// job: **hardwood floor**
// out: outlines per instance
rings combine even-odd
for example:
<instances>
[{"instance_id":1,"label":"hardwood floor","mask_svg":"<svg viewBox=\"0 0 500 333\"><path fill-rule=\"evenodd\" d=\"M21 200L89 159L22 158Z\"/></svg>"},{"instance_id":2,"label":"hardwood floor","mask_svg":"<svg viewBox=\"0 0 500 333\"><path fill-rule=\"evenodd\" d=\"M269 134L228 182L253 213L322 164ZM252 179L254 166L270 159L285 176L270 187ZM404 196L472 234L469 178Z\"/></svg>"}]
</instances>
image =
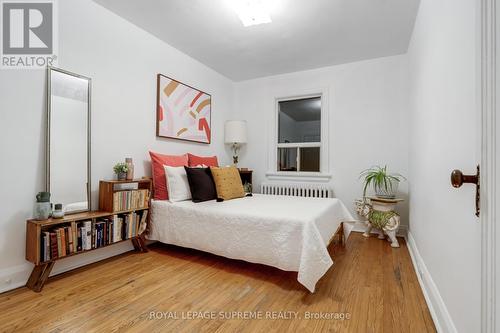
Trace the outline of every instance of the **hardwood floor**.
<instances>
[{"instance_id":1,"label":"hardwood floor","mask_svg":"<svg viewBox=\"0 0 500 333\"><path fill-rule=\"evenodd\" d=\"M151 251L144 254L129 253L51 278L41 293L22 288L0 295L0 332L112 332L278 332L295 331L314 332L436 332L413 269L405 241L400 239L401 249L392 249L387 242L372 238L366 239L358 233L352 233L344 250L338 251L333 256L336 263L318 283L316 293L311 294L296 281L296 273L284 272L270 267L222 258L202 252L160 244L151 246ZM199 311L215 319L187 319L188 316L200 315ZM238 318L238 316L262 316L261 320ZM323 317L307 319L308 314ZM272 316L288 317L272 319ZM337 319L342 315L348 319Z\"/></svg>"}]
</instances>

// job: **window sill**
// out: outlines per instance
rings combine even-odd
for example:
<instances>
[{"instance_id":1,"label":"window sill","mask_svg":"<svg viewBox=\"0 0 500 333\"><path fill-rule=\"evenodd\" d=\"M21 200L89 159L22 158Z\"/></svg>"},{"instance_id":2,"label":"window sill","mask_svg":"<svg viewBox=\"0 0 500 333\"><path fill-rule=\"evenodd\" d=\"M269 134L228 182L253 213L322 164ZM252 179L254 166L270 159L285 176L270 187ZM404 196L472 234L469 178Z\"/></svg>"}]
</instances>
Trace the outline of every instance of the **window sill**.
<instances>
[{"instance_id":1,"label":"window sill","mask_svg":"<svg viewBox=\"0 0 500 333\"><path fill-rule=\"evenodd\" d=\"M266 172L267 179L272 180L284 180L299 181L322 182L328 182L332 178L331 174L316 172L278 172Z\"/></svg>"}]
</instances>

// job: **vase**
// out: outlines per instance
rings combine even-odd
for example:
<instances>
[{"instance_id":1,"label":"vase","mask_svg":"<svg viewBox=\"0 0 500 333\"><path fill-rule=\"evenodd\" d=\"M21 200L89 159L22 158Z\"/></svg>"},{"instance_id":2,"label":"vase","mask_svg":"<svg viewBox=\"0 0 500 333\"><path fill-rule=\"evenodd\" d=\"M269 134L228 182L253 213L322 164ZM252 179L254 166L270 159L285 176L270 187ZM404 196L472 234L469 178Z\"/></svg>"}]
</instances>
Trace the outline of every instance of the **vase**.
<instances>
[{"instance_id":1,"label":"vase","mask_svg":"<svg viewBox=\"0 0 500 333\"><path fill-rule=\"evenodd\" d=\"M120 172L122 173L118 173L117 176L118 180L126 180L127 174L126 172Z\"/></svg>"},{"instance_id":2,"label":"vase","mask_svg":"<svg viewBox=\"0 0 500 333\"><path fill-rule=\"evenodd\" d=\"M50 192L39 192L36 196L37 203L38 202L50 202Z\"/></svg>"},{"instance_id":3,"label":"vase","mask_svg":"<svg viewBox=\"0 0 500 333\"><path fill-rule=\"evenodd\" d=\"M59 203L54 205L54 210L52 212L52 217L55 218L63 218L64 216L64 212L62 204Z\"/></svg>"},{"instance_id":4,"label":"vase","mask_svg":"<svg viewBox=\"0 0 500 333\"><path fill-rule=\"evenodd\" d=\"M45 220L49 218L51 214L51 204L48 202L37 202L35 203L34 214L34 218L37 220Z\"/></svg>"},{"instance_id":5,"label":"vase","mask_svg":"<svg viewBox=\"0 0 500 333\"><path fill-rule=\"evenodd\" d=\"M388 180L387 188L384 186L374 186L375 193L377 197L381 198L390 199L394 199L396 196L398 190L399 182L400 181L393 180L389 181Z\"/></svg>"},{"instance_id":6,"label":"vase","mask_svg":"<svg viewBox=\"0 0 500 333\"><path fill-rule=\"evenodd\" d=\"M127 163L128 171L126 175L126 179L129 180L133 180L134 176L134 166L132 158L126 158L125 161L126 165Z\"/></svg>"}]
</instances>

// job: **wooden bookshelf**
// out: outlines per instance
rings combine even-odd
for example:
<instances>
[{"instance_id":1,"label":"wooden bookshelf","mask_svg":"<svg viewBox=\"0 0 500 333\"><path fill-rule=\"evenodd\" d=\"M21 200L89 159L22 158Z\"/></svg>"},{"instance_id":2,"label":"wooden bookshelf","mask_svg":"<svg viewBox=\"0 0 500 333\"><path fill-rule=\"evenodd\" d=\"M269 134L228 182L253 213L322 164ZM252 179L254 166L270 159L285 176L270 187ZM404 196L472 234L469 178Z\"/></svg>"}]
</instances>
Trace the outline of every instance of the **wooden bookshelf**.
<instances>
[{"instance_id":1,"label":"wooden bookshelf","mask_svg":"<svg viewBox=\"0 0 500 333\"><path fill-rule=\"evenodd\" d=\"M26 240L26 259L35 265L27 283L27 287L37 292L41 291L48 278L53 267L56 261L62 259L85 253L127 241L131 241L136 251L141 252L147 252L147 248L145 244L144 234L138 234L139 224L134 225L136 229L131 232L136 236L111 242L104 241L104 244L98 247L94 246L94 236L91 236L91 249L83 249L76 251L71 251L61 256L47 260L41 259L42 251L42 232L47 231L54 230L61 227L67 227L76 228L79 222L90 221L93 228L98 220L106 218L111 220L116 215L126 215L132 213L145 214L146 210L149 210L152 185L151 179L138 179L130 181L101 181L99 195L99 210L66 215L60 219L51 218L44 220L37 220L31 219L27 221ZM113 194L118 191L132 191L136 189L119 190L115 189L116 184L136 184L137 189L148 190L148 197L146 198L144 206L131 209L116 211L113 206ZM149 230L149 223L150 215L148 211L146 218L146 230ZM107 237L112 237L108 233Z\"/></svg>"},{"instance_id":2,"label":"wooden bookshelf","mask_svg":"<svg viewBox=\"0 0 500 333\"><path fill-rule=\"evenodd\" d=\"M114 204L114 194L117 192L126 192L131 191L146 190L149 192L149 196L151 195L152 185L151 179L147 178L142 179L128 180L117 181L119 180L107 181L100 181L99 188L99 210L104 211L112 212L116 211ZM124 185L127 184L136 184L137 189L128 189L118 188L119 185Z\"/></svg>"}]
</instances>

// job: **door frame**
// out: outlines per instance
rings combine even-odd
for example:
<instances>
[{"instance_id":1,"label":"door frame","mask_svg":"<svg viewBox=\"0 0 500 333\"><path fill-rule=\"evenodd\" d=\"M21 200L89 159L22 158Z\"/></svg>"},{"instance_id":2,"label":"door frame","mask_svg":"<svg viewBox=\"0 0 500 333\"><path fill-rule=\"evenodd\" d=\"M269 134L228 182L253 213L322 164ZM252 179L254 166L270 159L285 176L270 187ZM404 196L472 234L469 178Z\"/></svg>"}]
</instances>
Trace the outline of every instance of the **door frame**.
<instances>
[{"instance_id":1,"label":"door frame","mask_svg":"<svg viewBox=\"0 0 500 333\"><path fill-rule=\"evenodd\" d=\"M497 152L500 157L500 148L497 144L496 139L497 120L496 115L497 86L496 81L500 75L497 71L496 61L497 35L500 35L500 28L496 25L497 13L496 0L480 0L479 20L480 24L480 103L481 113L480 117L481 143L481 175L480 179L481 193L481 212L480 216L481 230L481 332L494 333L498 324L496 320L496 274L497 238L495 222L498 205L497 192L498 182L496 169Z\"/></svg>"}]
</instances>

